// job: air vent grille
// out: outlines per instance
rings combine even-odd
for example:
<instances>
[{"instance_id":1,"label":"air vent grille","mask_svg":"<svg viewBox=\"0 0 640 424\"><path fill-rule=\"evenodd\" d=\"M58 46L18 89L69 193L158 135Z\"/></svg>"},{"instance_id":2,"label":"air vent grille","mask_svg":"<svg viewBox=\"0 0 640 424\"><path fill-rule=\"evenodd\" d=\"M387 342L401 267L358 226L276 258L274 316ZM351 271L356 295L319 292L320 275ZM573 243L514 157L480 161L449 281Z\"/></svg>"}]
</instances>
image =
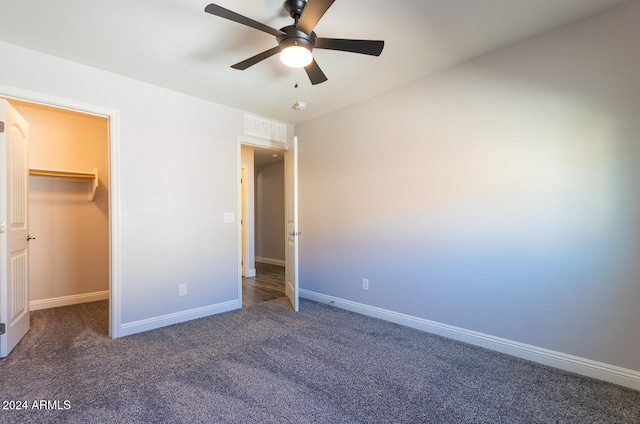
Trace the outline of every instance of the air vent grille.
<instances>
[{"instance_id":1,"label":"air vent grille","mask_svg":"<svg viewBox=\"0 0 640 424\"><path fill-rule=\"evenodd\" d=\"M245 134L283 143L286 143L286 125L254 116L245 114L244 119L244 130Z\"/></svg>"}]
</instances>

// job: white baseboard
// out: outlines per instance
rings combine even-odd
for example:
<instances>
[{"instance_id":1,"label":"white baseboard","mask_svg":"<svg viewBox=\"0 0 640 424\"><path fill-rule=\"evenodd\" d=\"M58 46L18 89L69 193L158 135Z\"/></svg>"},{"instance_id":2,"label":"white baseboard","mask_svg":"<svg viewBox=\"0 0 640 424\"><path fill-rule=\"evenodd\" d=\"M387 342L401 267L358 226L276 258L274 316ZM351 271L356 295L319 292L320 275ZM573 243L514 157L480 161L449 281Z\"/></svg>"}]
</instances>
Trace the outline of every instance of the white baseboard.
<instances>
[{"instance_id":1,"label":"white baseboard","mask_svg":"<svg viewBox=\"0 0 640 424\"><path fill-rule=\"evenodd\" d=\"M46 299L34 300L29 302L29 307L31 311L78 304L91 302L109 299L109 290L95 292Z\"/></svg>"},{"instance_id":2,"label":"white baseboard","mask_svg":"<svg viewBox=\"0 0 640 424\"><path fill-rule=\"evenodd\" d=\"M300 297L327 304L358 313L403 325L507 354L564 370L638 390L640 390L640 372L559 352L489 335L400 313L318 293L309 290L299 289Z\"/></svg>"},{"instance_id":3,"label":"white baseboard","mask_svg":"<svg viewBox=\"0 0 640 424\"><path fill-rule=\"evenodd\" d=\"M237 309L242 308L242 301L237 299L235 300L221 303L174 313L137 321L121 324L120 328L118 332L118 337L125 336L179 323Z\"/></svg>"},{"instance_id":4,"label":"white baseboard","mask_svg":"<svg viewBox=\"0 0 640 424\"><path fill-rule=\"evenodd\" d=\"M247 269L246 271L246 275L243 276L247 278L255 277L256 275L256 270L255 268L253 269Z\"/></svg>"},{"instance_id":5,"label":"white baseboard","mask_svg":"<svg viewBox=\"0 0 640 424\"><path fill-rule=\"evenodd\" d=\"M285 260L269 258L261 257L256 257L254 262L257 262L269 264L278 266L285 267Z\"/></svg>"}]
</instances>

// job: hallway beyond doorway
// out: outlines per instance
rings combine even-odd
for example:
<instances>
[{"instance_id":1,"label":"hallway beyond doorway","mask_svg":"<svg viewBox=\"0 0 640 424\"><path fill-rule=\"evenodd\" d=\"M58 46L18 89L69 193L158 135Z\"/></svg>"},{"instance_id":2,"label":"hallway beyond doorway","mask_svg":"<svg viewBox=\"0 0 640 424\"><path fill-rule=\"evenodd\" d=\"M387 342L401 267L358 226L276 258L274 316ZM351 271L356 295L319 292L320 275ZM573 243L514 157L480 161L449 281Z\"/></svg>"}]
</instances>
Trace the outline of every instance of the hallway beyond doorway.
<instances>
[{"instance_id":1,"label":"hallway beyond doorway","mask_svg":"<svg viewBox=\"0 0 640 424\"><path fill-rule=\"evenodd\" d=\"M285 268L280 266L256 262L256 276L248 278L243 277L242 298L242 306L245 307L254 305L263 302L285 297Z\"/></svg>"}]
</instances>

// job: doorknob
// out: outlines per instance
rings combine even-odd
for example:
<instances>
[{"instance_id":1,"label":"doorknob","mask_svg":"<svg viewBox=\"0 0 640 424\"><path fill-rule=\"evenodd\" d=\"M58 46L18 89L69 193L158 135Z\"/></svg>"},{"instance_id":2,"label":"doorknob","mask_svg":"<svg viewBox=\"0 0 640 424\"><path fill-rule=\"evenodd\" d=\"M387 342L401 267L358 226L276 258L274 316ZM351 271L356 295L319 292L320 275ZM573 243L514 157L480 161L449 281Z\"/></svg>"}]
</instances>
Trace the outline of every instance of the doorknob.
<instances>
[{"instance_id":1,"label":"doorknob","mask_svg":"<svg viewBox=\"0 0 640 424\"><path fill-rule=\"evenodd\" d=\"M27 235L26 240L29 241L37 238L35 236Z\"/></svg>"}]
</instances>

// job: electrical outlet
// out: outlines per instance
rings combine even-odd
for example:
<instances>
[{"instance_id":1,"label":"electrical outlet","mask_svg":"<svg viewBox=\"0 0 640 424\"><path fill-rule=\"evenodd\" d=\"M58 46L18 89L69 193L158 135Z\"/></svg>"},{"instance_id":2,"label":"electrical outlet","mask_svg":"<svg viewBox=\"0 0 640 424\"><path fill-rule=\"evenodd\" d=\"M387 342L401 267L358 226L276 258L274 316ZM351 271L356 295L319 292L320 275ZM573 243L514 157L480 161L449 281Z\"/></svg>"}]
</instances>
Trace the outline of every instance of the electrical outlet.
<instances>
[{"instance_id":1,"label":"electrical outlet","mask_svg":"<svg viewBox=\"0 0 640 424\"><path fill-rule=\"evenodd\" d=\"M187 294L187 284L179 284L179 296L186 296Z\"/></svg>"},{"instance_id":2,"label":"electrical outlet","mask_svg":"<svg viewBox=\"0 0 640 424\"><path fill-rule=\"evenodd\" d=\"M364 278L362 280L362 290L368 291L369 289L369 280Z\"/></svg>"}]
</instances>

